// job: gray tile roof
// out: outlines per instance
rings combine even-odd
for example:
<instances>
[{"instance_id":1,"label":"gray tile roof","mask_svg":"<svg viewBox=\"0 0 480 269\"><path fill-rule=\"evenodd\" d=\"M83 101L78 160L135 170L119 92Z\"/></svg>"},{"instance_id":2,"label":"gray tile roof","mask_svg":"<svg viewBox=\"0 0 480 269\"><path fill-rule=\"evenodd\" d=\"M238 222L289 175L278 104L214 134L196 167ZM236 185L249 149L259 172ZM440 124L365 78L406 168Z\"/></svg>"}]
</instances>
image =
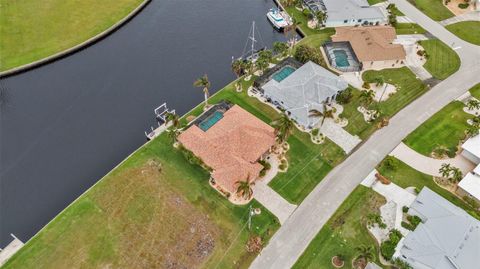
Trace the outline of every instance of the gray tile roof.
<instances>
[{"instance_id":1,"label":"gray tile roof","mask_svg":"<svg viewBox=\"0 0 480 269\"><path fill-rule=\"evenodd\" d=\"M366 0L322 0L327 12L327 21L341 21L349 19L356 19L354 20L363 19L380 19L385 17L380 8L378 7L371 7Z\"/></svg>"},{"instance_id":2,"label":"gray tile roof","mask_svg":"<svg viewBox=\"0 0 480 269\"><path fill-rule=\"evenodd\" d=\"M264 85L262 87L266 96L279 103L291 114L290 116L300 124L306 127L314 125L320 119L309 117L309 110L316 109L322 111L323 107L322 103L328 98L347 88L348 84L341 78L320 66L310 61L302 66L282 81L278 82L273 79Z\"/></svg>"},{"instance_id":3,"label":"gray tile roof","mask_svg":"<svg viewBox=\"0 0 480 269\"><path fill-rule=\"evenodd\" d=\"M398 249L401 256L414 268L457 269L464 269L477 268L480 255L480 221L472 217L463 210L459 208L426 187L425 186L409 209L409 214L416 215L422 219L422 223L412 232L405 237Z\"/></svg>"}]
</instances>

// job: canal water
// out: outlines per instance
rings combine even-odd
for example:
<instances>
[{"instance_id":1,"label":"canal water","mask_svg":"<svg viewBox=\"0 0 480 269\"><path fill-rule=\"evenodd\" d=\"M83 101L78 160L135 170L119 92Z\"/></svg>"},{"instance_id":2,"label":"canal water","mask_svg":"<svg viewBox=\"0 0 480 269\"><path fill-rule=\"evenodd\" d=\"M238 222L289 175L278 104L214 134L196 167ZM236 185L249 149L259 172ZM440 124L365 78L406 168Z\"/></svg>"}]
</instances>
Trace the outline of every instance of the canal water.
<instances>
[{"instance_id":1,"label":"canal water","mask_svg":"<svg viewBox=\"0 0 480 269\"><path fill-rule=\"evenodd\" d=\"M268 45L275 41L284 41L285 37L272 29L265 16L268 9L273 6L272 0L153 0L140 14L116 32L98 43L59 61L2 80L0 96L0 223L1 247L11 240L10 232L25 242L57 214L122 160L146 141L144 133L154 122L153 109L164 101L182 115L203 100L202 90L192 86L193 80L206 73L212 82L213 93L235 78L230 69L231 58L242 53L253 20L255 20L263 41Z\"/></svg>"}]
</instances>

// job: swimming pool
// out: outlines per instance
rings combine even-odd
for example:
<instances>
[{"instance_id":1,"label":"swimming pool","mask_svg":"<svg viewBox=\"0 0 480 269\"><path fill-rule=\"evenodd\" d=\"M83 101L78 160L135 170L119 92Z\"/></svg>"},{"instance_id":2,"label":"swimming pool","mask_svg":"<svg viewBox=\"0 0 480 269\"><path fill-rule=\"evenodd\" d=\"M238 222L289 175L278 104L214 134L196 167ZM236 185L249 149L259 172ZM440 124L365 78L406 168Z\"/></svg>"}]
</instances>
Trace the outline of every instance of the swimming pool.
<instances>
[{"instance_id":1,"label":"swimming pool","mask_svg":"<svg viewBox=\"0 0 480 269\"><path fill-rule=\"evenodd\" d=\"M275 81L280 82L291 74L295 71L295 68L294 68L290 66L285 66L275 73L274 73L272 77Z\"/></svg>"},{"instance_id":2,"label":"swimming pool","mask_svg":"<svg viewBox=\"0 0 480 269\"><path fill-rule=\"evenodd\" d=\"M206 131L210 128L221 119L223 118L223 113L219 111L215 111L212 115L208 116L208 117L198 124L198 126L201 130Z\"/></svg>"},{"instance_id":3,"label":"swimming pool","mask_svg":"<svg viewBox=\"0 0 480 269\"><path fill-rule=\"evenodd\" d=\"M346 67L350 66L349 62L348 61L348 57L346 51L342 50L334 50L333 53L335 57L335 62L338 67Z\"/></svg>"}]
</instances>

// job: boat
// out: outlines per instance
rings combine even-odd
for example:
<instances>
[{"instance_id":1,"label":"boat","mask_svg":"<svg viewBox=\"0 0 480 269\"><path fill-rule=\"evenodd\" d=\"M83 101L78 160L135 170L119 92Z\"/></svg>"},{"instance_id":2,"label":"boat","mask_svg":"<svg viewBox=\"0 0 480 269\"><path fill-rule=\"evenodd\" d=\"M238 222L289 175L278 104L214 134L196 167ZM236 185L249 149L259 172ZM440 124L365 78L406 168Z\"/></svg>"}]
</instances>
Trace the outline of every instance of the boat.
<instances>
[{"instance_id":1,"label":"boat","mask_svg":"<svg viewBox=\"0 0 480 269\"><path fill-rule=\"evenodd\" d=\"M242 56L238 57L237 59L239 60L255 62L258 58L260 52L266 49L266 47L263 42L259 32L255 25L255 21L253 21L250 30L248 38L243 51ZM232 56L232 63L234 59ZM254 34L257 32L257 35Z\"/></svg>"},{"instance_id":2,"label":"boat","mask_svg":"<svg viewBox=\"0 0 480 269\"><path fill-rule=\"evenodd\" d=\"M281 11L277 8L271 8L267 13L266 15L268 19L275 29L279 31L283 31L284 29L292 24L291 20L287 13Z\"/></svg>"}]
</instances>

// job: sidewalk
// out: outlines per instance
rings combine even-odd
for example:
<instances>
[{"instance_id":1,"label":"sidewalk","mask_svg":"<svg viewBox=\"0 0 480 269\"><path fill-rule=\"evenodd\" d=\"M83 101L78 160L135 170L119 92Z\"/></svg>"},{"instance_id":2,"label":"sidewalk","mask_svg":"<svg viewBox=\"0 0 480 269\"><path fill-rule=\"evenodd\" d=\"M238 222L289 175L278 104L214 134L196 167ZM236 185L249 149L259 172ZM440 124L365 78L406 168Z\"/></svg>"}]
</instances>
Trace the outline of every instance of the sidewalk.
<instances>
[{"instance_id":1,"label":"sidewalk","mask_svg":"<svg viewBox=\"0 0 480 269\"><path fill-rule=\"evenodd\" d=\"M451 165L460 169L464 175L474 169L474 164L459 154L454 158L448 159L436 159L425 156L417 152L406 145L402 142L389 154L395 157L413 168L423 173L433 176L439 177L440 176L439 170L442 164L447 163L451 164Z\"/></svg>"},{"instance_id":2,"label":"sidewalk","mask_svg":"<svg viewBox=\"0 0 480 269\"><path fill-rule=\"evenodd\" d=\"M467 13L450 18L439 22L441 25L445 26L459 22L466 21L480 21L480 12L473 11Z\"/></svg>"}]
</instances>

